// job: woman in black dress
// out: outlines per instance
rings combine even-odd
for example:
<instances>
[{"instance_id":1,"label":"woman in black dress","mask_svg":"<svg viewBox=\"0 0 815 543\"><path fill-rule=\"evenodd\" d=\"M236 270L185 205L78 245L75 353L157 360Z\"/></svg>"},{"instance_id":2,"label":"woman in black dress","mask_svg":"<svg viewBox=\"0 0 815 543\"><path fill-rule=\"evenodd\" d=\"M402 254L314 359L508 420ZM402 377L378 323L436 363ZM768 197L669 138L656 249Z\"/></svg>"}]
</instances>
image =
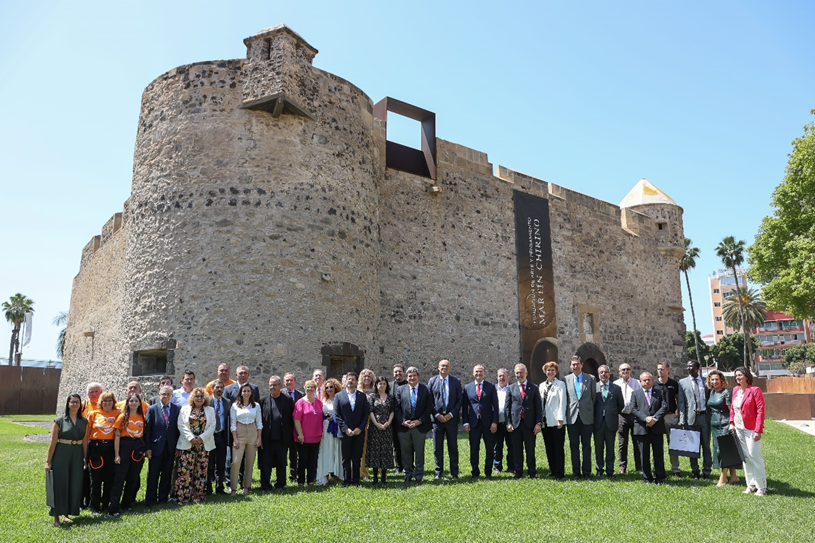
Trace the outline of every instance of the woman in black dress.
<instances>
[{"instance_id":1,"label":"woman in black dress","mask_svg":"<svg viewBox=\"0 0 815 543\"><path fill-rule=\"evenodd\" d=\"M83 487L83 470L86 469L85 462L88 442L86 433L87 421L81 414L82 405L81 396L72 393L67 399L65 413L57 418L52 425L51 436L45 467L46 472L53 472L53 505L50 509L49 515L53 517L55 527L59 527L62 523L70 524L73 522L67 515L78 515L80 511Z\"/></svg>"},{"instance_id":2,"label":"woman in black dress","mask_svg":"<svg viewBox=\"0 0 815 543\"><path fill-rule=\"evenodd\" d=\"M368 433L368 441L366 457L366 465L374 470L373 479L374 486L378 483L378 476L381 469L382 483L386 483L386 470L394 468L393 457L393 431L391 425L394 418L394 410L393 399L389 393L390 388L386 378L381 375L375 382L376 390L368 396L370 408L370 423Z\"/></svg>"}]
</instances>

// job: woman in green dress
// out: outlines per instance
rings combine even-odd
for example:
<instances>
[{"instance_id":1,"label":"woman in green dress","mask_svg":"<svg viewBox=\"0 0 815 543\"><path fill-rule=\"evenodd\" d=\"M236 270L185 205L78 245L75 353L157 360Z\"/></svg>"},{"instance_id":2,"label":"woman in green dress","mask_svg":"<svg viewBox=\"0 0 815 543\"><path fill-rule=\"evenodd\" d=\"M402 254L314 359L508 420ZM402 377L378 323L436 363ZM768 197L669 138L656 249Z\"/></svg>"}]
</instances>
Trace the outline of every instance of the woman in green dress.
<instances>
[{"instance_id":1,"label":"woman in green dress","mask_svg":"<svg viewBox=\"0 0 815 543\"><path fill-rule=\"evenodd\" d=\"M710 417L713 451L713 469L721 469L718 437L728 433L730 404L731 404L731 392L726 387L726 381L724 376L719 370L713 370L707 375L706 385L711 391L707 404L710 411ZM739 481L736 470L731 468L723 468L717 486L722 487L729 483L735 483ZM727 473L729 469L730 473L729 480Z\"/></svg>"},{"instance_id":2,"label":"woman in green dress","mask_svg":"<svg viewBox=\"0 0 815 543\"><path fill-rule=\"evenodd\" d=\"M68 397L64 415L60 415L53 423L45 468L46 472L53 472L53 505L50 509L49 515L53 517L55 527L59 527L62 523L71 524L72 520L67 515L79 515L82 500L83 480L83 472L86 468L85 463L88 442L86 434L87 420L81 415L82 401L79 395L73 394Z\"/></svg>"}]
</instances>

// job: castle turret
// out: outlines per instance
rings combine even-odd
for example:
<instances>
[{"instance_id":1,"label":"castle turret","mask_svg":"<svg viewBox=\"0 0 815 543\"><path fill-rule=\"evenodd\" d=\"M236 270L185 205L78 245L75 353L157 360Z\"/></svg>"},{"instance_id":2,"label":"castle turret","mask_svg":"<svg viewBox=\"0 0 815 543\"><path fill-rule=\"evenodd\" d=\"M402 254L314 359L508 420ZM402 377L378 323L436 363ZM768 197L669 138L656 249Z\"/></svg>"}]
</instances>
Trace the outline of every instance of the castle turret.
<instances>
[{"instance_id":1,"label":"castle turret","mask_svg":"<svg viewBox=\"0 0 815 543\"><path fill-rule=\"evenodd\" d=\"M682 218L683 210L674 200L648 180L643 177L626 196L620 204L622 210L629 209L651 217L654 221L655 235L658 241L658 250L665 256L681 260L684 253L684 234Z\"/></svg>"}]
</instances>

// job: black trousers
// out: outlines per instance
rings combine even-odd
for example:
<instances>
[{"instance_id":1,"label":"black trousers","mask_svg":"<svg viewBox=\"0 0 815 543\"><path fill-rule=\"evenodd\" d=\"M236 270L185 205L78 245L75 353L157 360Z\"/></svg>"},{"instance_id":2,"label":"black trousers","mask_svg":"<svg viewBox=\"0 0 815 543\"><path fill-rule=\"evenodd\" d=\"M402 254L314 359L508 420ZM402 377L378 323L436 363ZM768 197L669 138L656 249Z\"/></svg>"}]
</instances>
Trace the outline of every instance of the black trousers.
<instances>
[{"instance_id":1,"label":"black trousers","mask_svg":"<svg viewBox=\"0 0 815 543\"><path fill-rule=\"evenodd\" d=\"M393 443L395 463L395 467L397 471L403 471L402 455L401 450L401 444L400 446L398 427L396 424L392 424L393 436Z\"/></svg>"},{"instance_id":2,"label":"black trousers","mask_svg":"<svg viewBox=\"0 0 815 543\"><path fill-rule=\"evenodd\" d=\"M209 458L207 480L207 488L211 491L213 482L215 482L216 490L223 490L228 481L226 470L226 461L228 446L228 430L223 430L214 434L215 448L209 454Z\"/></svg>"},{"instance_id":3,"label":"black trousers","mask_svg":"<svg viewBox=\"0 0 815 543\"><path fill-rule=\"evenodd\" d=\"M341 442L342 464L344 475L344 483L347 485L351 484L358 485L360 480L360 467L365 436L364 432L358 435L352 436L343 435Z\"/></svg>"},{"instance_id":4,"label":"black trousers","mask_svg":"<svg viewBox=\"0 0 815 543\"><path fill-rule=\"evenodd\" d=\"M606 423L602 423L599 428L594 430L595 464L595 468L598 475L606 475L610 476L614 474L615 452L615 440L617 433L616 429L609 429ZM604 459L605 461L605 469L604 466Z\"/></svg>"},{"instance_id":5,"label":"black trousers","mask_svg":"<svg viewBox=\"0 0 815 543\"><path fill-rule=\"evenodd\" d=\"M129 437L121 437L120 442L120 464L114 465L114 478L111 494L109 512L116 513L122 508L126 509L132 506L135 501L140 486L142 469L145 462L145 455L133 452L137 440Z\"/></svg>"},{"instance_id":6,"label":"black trousers","mask_svg":"<svg viewBox=\"0 0 815 543\"><path fill-rule=\"evenodd\" d=\"M591 444L593 429L591 425L583 424L579 417L578 417L574 424L567 424L567 429L569 437L573 476L580 476L582 470L582 474L585 478L591 476L591 466L592 462L591 453ZM581 447L582 449L582 463L581 460Z\"/></svg>"},{"instance_id":7,"label":"black trousers","mask_svg":"<svg viewBox=\"0 0 815 543\"><path fill-rule=\"evenodd\" d=\"M170 494L175 456L176 451L166 448L162 454L153 454L148 463L147 485L146 489L145 504L151 506L157 503L165 503L168 499Z\"/></svg>"},{"instance_id":8,"label":"black trousers","mask_svg":"<svg viewBox=\"0 0 815 543\"><path fill-rule=\"evenodd\" d=\"M486 453L485 455L484 472L487 477L491 477L494 460L494 434L487 428L485 429L480 423L470 428L469 436L471 472L473 476L480 476L480 470L479 462L480 452L480 445L483 440Z\"/></svg>"},{"instance_id":9,"label":"black trousers","mask_svg":"<svg viewBox=\"0 0 815 543\"><path fill-rule=\"evenodd\" d=\"M290 475L292 480L294 480L298 471L298 455L299 443L295 442L289 446L289 459Z\"/></svg>"},{"instance_id":10,"label":"black trousers","mask_svg":"<svg viewBox=\"0 0 815 543\"><path fill-rule=\"evenodd\" d=\"M496 432L494 436L494 466L498 471L502 471L502 462L504 458L503 446L505 441L507 446L506 463L507 471L511 472L515 472L514 456L511 435L506 429L506 423L498 423Z\"/></svg>"},{"instance_id":11,"label":"black trousers","mask_svg":"<svg viewBox=\"0 0 815 543\"><path fill-rule=\"evenodd\" d=\"M564 449L566 430L565 425L560 428L554 426L542 428L542 434L551 476L558 479L562 479L565 475L565 453Z\"/></svg>"},{"instance_id":12,"label":"black trousers","mask_svg":"<svg viewBox=\"0 0 815 543\"><path fill-rule=\"evenodd\" d=\"M644 435L635 435L634 438L642 460L642 472L646 481L651 482L655 479L658 483L664 480L666 475L664 465L664 442L662 434L648 434ZM653 453L654 465L654 471L652 475L651 467L651 453Z\"/></svg>"},{"instance_id":13,"label":"black trousers","mask_svg":"<svg viewBox=\"0 0 815 543\"><path fill-rule=\"evenodd\" d=\"M458 422L455 417L444 423L433 422L434 436L434 449L435 471L435 475L441 475L444 470L444 443L447 442L448 454L450 458L450 474L456 478L459 473L459 457L457 437L458 435Z\"/></svg>"},{"instance_id":14,"label":"black trousers","mask_svg":"<svg viewBox=\"0 0 815 543\"><path fill-rule=\"evenodd\" d=\"M313 484L316 479L316 475L320 442L316 443L304 443L298 444L298 462L297 481L299 485L307 484Z\"/></svg>"},{"instance_id":15,"label":"black trousers","mask_svg":"<svg viewBox=\"0 0 815 543\"><path fill-rule=\"evenodd\" d=\"M91 461L89 464L90 471L91 491L91 510L98 512L109 507L114 477L114 447L113 440L90 440L88 448L88 454Z\"/></svg>"},{"instance_id":16,"label":"black trousers","mask_svg":"<svg viewBox=\"0 0 815 543\"><path fill-rule=\"evenodd\" d=\"M276 481L273 488L284 488L286 484L286 463L289 447L280 440L275 440L262 443L262 452L264 459L260 465L261 473L261 488L264 490L272 490L271 479L273 469L276 474Z\"/></svg>"},{"instance_id":17,"label":"black trousers","mask_svg":"<svg viewBox=\"0 0 815 543\"><path fill-rule=\"evenodd\" d=\"M620 413L618 423L618 451L619 465L621 470L625 470L628 466L627 462L628 458L629 436L633 437L634 419L634 415ZM637 446L634 446L634 452L635 470L642 471L641 455Z\"/></svg>"},{"instance_id":18,"label":"black trousers","mask_svg":"<svg viewBox=\"0 0 815 543\"><path fill-rule=\"evenodd\" d=\"M514 428L514 431L510 433L513 449L514 456L515 478L519 478L523 477L524 471L523 467L524 463L524 450L526 453L527 471L530 478L536 477L535 435L533 429L528 427L522 423L519 427Z\"/></svg>"}]
</instances>

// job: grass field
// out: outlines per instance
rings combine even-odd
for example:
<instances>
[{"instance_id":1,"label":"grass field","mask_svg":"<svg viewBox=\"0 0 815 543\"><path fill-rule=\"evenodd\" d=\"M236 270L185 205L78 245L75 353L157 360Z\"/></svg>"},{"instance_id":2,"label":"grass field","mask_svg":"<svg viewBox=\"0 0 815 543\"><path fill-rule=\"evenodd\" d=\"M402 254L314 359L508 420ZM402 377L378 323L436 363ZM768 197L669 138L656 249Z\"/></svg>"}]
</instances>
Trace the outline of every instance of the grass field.
<instances>
[{"instance_id":1,"label":"grass field","mask_svg":"<svg viewBox=\"0 0 815 543\"><path fill-rule=\"evenodd\" d=\"M764 447L770 494L763 498L742 495L743 486L715 487L714 482L670 479L666 486L645 485L638 474L619 476L617 481L587 481L513 480L504 475L490 481L469 481L469 446L463 434L459 441L463 476L456 481L432 482L406 487L395 480L385 488L316 487L299 492L294 486L280 494L254 493L247 497L212 496L203 504L184 507L167 505L148 511L140 506L116 519L96 518L84 511L72 528L52 528L45 500L43 468L47 444L22 442L24 435L43 431L14 424L14 420L52 420L46 416L0 416L0 542L62 541L118 542L291 541L325 542L359 540L428 542L443 541L649 541L676 542L735 541L815 541L815 463L812 458L815 438L783 424L768 421ZM539 474L548 474L542 441L539 437L537 455ZM427 467L432 476L432 451L428 440ZM682 461L683 472L688 475L687 459Z\"/></svg>"}]
</instances>

